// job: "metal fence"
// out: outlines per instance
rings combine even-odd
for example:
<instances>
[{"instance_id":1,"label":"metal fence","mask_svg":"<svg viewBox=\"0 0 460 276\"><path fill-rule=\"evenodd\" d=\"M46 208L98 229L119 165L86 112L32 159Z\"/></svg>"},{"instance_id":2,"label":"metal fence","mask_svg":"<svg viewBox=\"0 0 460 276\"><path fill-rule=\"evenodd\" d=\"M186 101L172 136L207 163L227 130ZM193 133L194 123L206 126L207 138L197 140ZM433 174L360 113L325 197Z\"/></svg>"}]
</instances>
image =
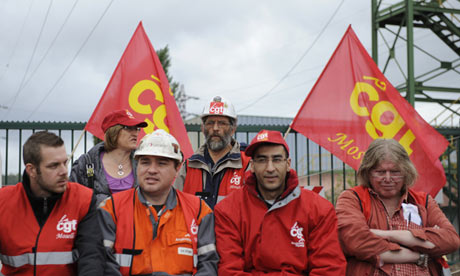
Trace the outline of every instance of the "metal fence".
<instances>
[{"instance_id":1,"label":"metal fence","mask_svg":"<svg viewBox=\"0 0 460 276\"><path fill-rule=\"evenodd\" d=\"M40 130L46 130L53 131L64 139L66 147L68 153L75 152L71 158L71 162L93 146L93 136L83 131L86 122L77 123L35 122L0 122L0 153L3 165L2 172L2 185L14 184L20 181L23 169L22 156L22 145L33 132ZM325 197L334 203L341 191L355 185L356 181L355 171L350 167L321 147L295 131L291 131L286 139L291 151L292 166L298 173L302 186L323 186ZM460 129L456 128L437 129L451 142L441 159L445 169L448 182L444 190L444 198L438 198L438 202L445 202L441 204L447 206L451 217L458 214L456 203L460 197L457 187L459 183L457 161L459 153L459 144L457 139L460 135ZM278 130L285 134L288 125L239 125L235 137L240 142L249 143L260 129ZM191 124L186 126L190 140L194 149L203 143L204 139L198 124ZM81 135L81 142L75 147Z\"/></svg>"},{"instance_id":2,"label":"metal fence","mask_svg":"<svg viewBox=\"0 0 460 276\"><path fill-rule=\"evenodd\" d=\"M356 180L356 174L354 170L324 149L300 134L291 132L286 139L290 149L291 165L298 173L301 186L322 186L326 198L334 204L339 194L345 189L355 186ZM86 123L0 122L0 153L3 165L2 172L3 185L11 185L20 181L23 169L22 156L22 145L33 132L40 130L46 130L53 131L64 139L66 147L68 153L75 152L70 161L72 162L83 153L88 151L94 144L92 135L82 131ZM460 197L459 183L460 169L457 165L457 161L460 157L460 145L459 141L460 129L456 128L445 128L437 130L450 141L449 146L441 158L446 173L447 183L443 190L436 198L446 215L456 228L458 233L460 228L458 219L460 212L457 204ZM235 137L240 142L249 143L259 130L264 129L277 130L285 133L289 126L271 125L239 125ZM200 126L196 124L186 125L190 140L194 149L198 148L203 142L204 138L200 130ZM80 136L82 136L81 142L75 147ZM458 254L450 259L458 260Z\"/></svg>"}]
</instances>

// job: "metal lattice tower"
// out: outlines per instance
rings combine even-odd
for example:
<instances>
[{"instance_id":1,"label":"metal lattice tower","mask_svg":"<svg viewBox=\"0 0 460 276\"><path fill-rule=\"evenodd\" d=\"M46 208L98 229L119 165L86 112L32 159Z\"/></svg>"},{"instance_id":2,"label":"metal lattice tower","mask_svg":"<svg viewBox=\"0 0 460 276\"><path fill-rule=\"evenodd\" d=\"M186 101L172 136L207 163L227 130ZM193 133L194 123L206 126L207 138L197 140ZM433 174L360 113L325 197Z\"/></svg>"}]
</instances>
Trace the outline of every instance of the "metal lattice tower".
<instances>
[{"instance_id":1,"label":"metal lattice tower","mask_svg":"<svg viewBox=\"0 0 460 276\"><path fill-rule=\"evenodd\" d=\"M186 109L186 102L191 99L197 100L200 98L192 96L188 96L185 91L184 85L182 84L181 84L178 91L175 94L175 99L178 106L179 111L183 120L185 120L189 115L193 115L192 114L187 112Z\"/></svg>"},{"instance_id":2,"label":"metal lattice tower","mask_svg":"<svg viewBox=\"0 0 460 276\"><path fill-rule=\"evenodd\" d=\"M455 114L459 118L460 90L460 0L453 1L454 9L447 1L433 0L405 0L389 5L383 0L372 0L372 57L382 70L385 75L390 75L389 70L391 63L395 63L403 78L399 84L394 83L399 92L403 94L410 104L414 106L416 102L427 102L440 104L451 114ZM387 48L388 53L384 64L379 64L379 42ZM428 50L424 49L428 44L423 40L427 37L431 37L441 46ZM418 39L413 39L418 32L424 35ZM387 42L389 37L393 39L392 43ZM427 68L428 62L432 68Z\"/></svg>"}]
</instances>

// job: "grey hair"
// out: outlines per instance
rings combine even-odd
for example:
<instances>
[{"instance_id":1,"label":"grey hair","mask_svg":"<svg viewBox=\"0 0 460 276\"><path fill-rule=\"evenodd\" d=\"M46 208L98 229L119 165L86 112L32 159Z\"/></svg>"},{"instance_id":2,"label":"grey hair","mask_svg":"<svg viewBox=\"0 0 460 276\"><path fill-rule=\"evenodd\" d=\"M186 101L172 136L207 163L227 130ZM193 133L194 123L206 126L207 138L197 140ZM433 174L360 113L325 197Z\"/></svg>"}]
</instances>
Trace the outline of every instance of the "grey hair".
<instances>
[{"instance_id":1,"label":"grey hair","mask_svg":"<svg viewBox=\"0 0 460 276\"><path fill-rule=\"evenodd\" d=\"M404 176L404 183L401 193L406 193L407 189L414 185L418 175L416 169L403 146L393 139L376 139L371 143L366 151L359 169L357 175L358 184L366 187L370 187L370 176L371 170L375 169L382 161L390 161L396 164L399 168Z\"/></svg>"}]
</instances>

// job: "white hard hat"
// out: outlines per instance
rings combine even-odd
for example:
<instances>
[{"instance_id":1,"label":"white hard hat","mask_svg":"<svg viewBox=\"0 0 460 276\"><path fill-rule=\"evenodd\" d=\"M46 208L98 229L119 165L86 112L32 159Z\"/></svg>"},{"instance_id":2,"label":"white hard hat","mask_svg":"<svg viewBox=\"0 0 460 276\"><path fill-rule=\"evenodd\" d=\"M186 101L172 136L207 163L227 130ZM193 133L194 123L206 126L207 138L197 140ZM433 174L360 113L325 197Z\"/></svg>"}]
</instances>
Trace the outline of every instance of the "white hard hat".
<instances>
[{"instance_id":1,"label":"white hard hat","mask_svg":"<svg viewBox=\"0 0 460 276\"><path fill-rule=\"evenodd\" d=\"M201 118L212 115L225 116L232 118L236 120L237 118L235 110L231 102L219 96L215 96L205 105L203 111L201 115Z\"/></svg>"},{"instance_id":2,"label":"white hard hat","mask_svg":"<svg viewBox=\"0 0 460 276\"><path fill-rule=\"evenodd\" d=\"M182 155L180 150L180 146L176 139L173 136L162 129L158 129L153 132L144 136L134 154L134 157L142 155L160 156L178 160L180 163L182 160Z\"/></svg>"}]
</instances>

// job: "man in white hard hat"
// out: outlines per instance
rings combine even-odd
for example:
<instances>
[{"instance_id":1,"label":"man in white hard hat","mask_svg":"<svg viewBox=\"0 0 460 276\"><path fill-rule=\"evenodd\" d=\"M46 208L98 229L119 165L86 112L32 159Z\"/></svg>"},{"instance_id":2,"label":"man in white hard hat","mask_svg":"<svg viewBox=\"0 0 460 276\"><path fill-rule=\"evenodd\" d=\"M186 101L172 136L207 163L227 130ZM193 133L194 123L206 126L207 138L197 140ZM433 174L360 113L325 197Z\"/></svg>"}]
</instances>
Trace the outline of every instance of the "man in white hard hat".
<instances>
[{"instance_id":1,"label":"man in white hard hat","mask_svg":"<svg viewBox=\"0 0 460 276\"><path fill-rule=\"evenodd\" d=\"M200 196L211 208L231 192L242 187L244 172L247 170L250 158L246 157L244 150L238 142L233 137L237 127L237 117L233 105L227 100L219 96L215 96L206 104L201 115L202 122L201 129L205 137L205 143L184 163L174 184L176 188L185 192Z\"/></svg>"},{"instance_id":2,"label":"man in white hard hat","mask_svg":"<svg viewBox=\"0 0 460 276\"><path fill-rule=\"evenodd\" d=\"M113 195L101 204L99 214L107 255L107 262L105 275L217 275L217 269L218 257L215 246L214 221L212 210L198 197L175 190L172 185L181 164L182 156L178 142L174 137L163 130L159 129L144 137L134 155L138 163L136 172L139 186Z\"/></svg>"}]
</instances>

